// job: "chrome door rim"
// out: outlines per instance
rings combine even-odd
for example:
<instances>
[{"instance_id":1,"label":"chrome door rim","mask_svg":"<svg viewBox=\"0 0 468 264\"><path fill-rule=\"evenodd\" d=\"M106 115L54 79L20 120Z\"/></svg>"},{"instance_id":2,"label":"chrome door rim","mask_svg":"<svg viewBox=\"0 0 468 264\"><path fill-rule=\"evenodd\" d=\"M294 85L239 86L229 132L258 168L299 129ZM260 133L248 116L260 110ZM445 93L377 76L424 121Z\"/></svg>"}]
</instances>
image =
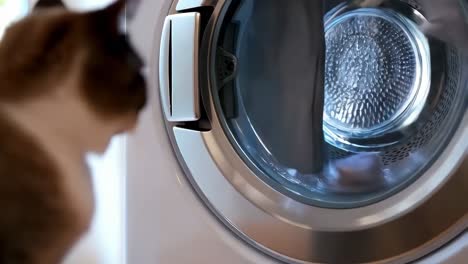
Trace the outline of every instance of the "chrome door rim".
<instances>
[{"instance_id":1,"label":"chrome door rim","mask_svg":"<svg viewBox=\"0 0 468 264\"><path fill-rule=\"evenodd\" d=\"M204 99L212 127L210 132L202 132L175 128L174 124L168 123L167 128L179 159L191 183L213 212L232 230L253 246L279 259L295 263L340 262L409 261L420 257L450 240L468 227L468 204L454 204L449 201L455 202L466 193L468 186L468 164L466 157L468 130L468 118L466 114L460 127L443 154L445 160L439 159L425 174L409 187L389 199L370 206L355 209L343 210L324 209L303 204L277 191L256 176L239 156L226 135L211 97L211 89L205 89ZM215 57L207 51L213 52L211 41L205 41L202 45L202 87L209 88L210 84L207 65L210 59ZM230 4L230 0L217 2L214 13L218 14L226 11L226 6ZM387 246L377 244L379 236L387 240L393 238L397 244ZM214 27L219 16L213 16L206 28ZM193 157L195 148L204 156ZM268 234L262 234L263 228L269 223ZM152 62L153 70L158 68L158 60ZM437 217L443 208L445 214L441 217ZM214 34L214 30L207 30L205 34ZM404 238L394 238L400 233ZM211 166L205 166L204 162L208 162ZM451 170L452 174L443 173Z\"/></svg>"}]
</instances>

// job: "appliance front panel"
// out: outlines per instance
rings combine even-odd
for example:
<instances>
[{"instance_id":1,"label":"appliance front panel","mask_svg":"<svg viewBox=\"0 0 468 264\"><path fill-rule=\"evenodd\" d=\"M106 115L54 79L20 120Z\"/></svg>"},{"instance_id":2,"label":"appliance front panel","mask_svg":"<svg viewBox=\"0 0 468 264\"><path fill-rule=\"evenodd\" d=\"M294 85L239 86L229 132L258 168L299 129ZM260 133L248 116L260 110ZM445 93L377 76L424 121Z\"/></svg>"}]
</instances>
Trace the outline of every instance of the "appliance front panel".
<instances>
[{"instance_id":1,"label":"appliance front panel","mask_svg":"<svg viewBox=\"0 0 468 264\"><path fill-rule=\"evenodd\" d=\"M466 229L468 221L468 204L459 201L468 190L468 163L465 158L468 147L468 118L465 114L468 77L463 73L468 65L468 57L459 45L447 45L447 39L439 35L424 35L421 26L428 20L417 4L392 0L381 6L366 7L341 5L323 6L319 2L299 1L286 7L282 1L182 1L173 2L169 19L173 22L188 15L200 17L200 40L198 44L198 85L201 111L197 119L168 120L166 127L177 157L194 189L210 210L233 232L252 246L282 261L293 263L329 263L406 262L420 258L448 242ZM359 88L363 81L371 81L380 77L372 87L389 88L388 95L375 100L383 102L383 111L372 122L335 115L340 106L331 104L332 88L344 95L357 87L373 98L380 96L378 92ZM344 27L353 26L358 37L354 46L334 48ZM164 52L152 60L152 71L172 65L171 59L157 43L155 50ZM162 91L162 108L167 109L170 97L179 91L163 79L159 81ZM368 53L377 55L374 67L361 58L359 45L378 45ZM399 41L401 46L382 50L387 40L377 33L386 30ZM185 78L183 72L171 71L166 79ZM343 55L332 58L323 56L326 49L330 55L345 49ZM393 79L401 81L401 90L394 92ZM326 64L335 59L345 60L333 67ZM175 49L179 45L172 40L163 42ZM303 106L308 106L307 116L301 117ZM311 42L294 41L301 36ZM185 44L194 41L191 32ZM167 24L161 32L173 30ZM342 77L349 81L331 82ZM323 20L315 15L318 11L322 12ZM326 117L327 105L332 109ZM320 39L320 29L326 32ZM406 62L397 56L406 56ZM192 64L192 56L186 62Z\"/></svg>"}]
</instances>

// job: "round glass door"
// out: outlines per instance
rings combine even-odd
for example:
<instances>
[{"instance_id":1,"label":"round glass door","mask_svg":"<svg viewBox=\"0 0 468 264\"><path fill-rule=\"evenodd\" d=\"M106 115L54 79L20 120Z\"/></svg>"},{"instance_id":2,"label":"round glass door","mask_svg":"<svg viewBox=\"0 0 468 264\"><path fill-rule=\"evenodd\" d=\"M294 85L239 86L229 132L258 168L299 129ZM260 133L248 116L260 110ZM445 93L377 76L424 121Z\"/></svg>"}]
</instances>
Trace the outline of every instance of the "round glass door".
<instances>
[{"instance_id":1,"label":"round glass door","mask_svg":"<svg viewBox=\"0 0 468 264\"><path fill-rule=\"evenodd\" d=\"M466 109L466 85L460 82L463 55L453 46L434 36L425 35L420 28L427 21L421 9L403 1L388 1L384 6L360 8L333 1L326 4L304 1L285 4L281 1L245 0L232 5L222 26L217 51L217 60L213 71L216 75L215 96L219 112L223 113L222 123L233 144L246 163L261 177L276 189L302 202L321 207L336 208L352 208L368 205L390 197L412 183L430 167L434 160L440 158L441 152L458 127Z\"/></svg>"}]
</instances>

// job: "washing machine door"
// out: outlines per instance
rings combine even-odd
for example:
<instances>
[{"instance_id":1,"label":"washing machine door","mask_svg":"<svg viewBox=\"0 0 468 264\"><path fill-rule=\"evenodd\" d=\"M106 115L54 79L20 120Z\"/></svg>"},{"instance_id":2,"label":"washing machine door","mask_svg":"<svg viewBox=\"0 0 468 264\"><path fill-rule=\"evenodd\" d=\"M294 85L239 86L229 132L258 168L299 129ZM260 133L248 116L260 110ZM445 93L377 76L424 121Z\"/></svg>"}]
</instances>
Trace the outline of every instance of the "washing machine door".
<instances>
[{"instance_id":1,"label":"washing machine door","mask_svg":"<svg viewBox=\"0 0 468 264\"><path fill-rule=\"evenodd\" d=\"M468 165L466 154L468 148L467 81L468 55L462 41L457 42L453 35L431 33L431 13L416 1L381 1L378 6L360 6L360 2L295 0L287 3L280 0L199 0L182 0L174 2L162 32L159 57L153 65L160 77L161 102L169 134L180 162L194 188L213 213L232 231L255 248L277 259L291 263L335 263L408 262L424 256L464 231L468 223L466 196L468 189ZM459 30L456 38L468 36L461 1L454 1L450 25Z\"/></svg>"}]
</instances>

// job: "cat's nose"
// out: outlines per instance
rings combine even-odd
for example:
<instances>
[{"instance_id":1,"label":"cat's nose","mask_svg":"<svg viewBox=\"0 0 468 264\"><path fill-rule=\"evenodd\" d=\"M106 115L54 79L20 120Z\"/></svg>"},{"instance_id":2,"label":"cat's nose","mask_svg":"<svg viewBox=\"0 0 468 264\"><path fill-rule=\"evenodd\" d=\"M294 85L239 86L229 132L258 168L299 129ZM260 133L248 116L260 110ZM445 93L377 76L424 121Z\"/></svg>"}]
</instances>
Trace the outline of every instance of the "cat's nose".
<instances>
[{"instance_id":1,"label":"cat's nose","mask_svg":"<svg viewBox=\"0 0 468 264\"><path fill-rule=\"evenodd\" d=\"M137 73L132 81L132 85L131 85L136 93L134 98L135 98L134 104L135 110L140 111L145 107L147 100L146 81L142 74L141 73Z\"/></svg>"}]
</instances>

